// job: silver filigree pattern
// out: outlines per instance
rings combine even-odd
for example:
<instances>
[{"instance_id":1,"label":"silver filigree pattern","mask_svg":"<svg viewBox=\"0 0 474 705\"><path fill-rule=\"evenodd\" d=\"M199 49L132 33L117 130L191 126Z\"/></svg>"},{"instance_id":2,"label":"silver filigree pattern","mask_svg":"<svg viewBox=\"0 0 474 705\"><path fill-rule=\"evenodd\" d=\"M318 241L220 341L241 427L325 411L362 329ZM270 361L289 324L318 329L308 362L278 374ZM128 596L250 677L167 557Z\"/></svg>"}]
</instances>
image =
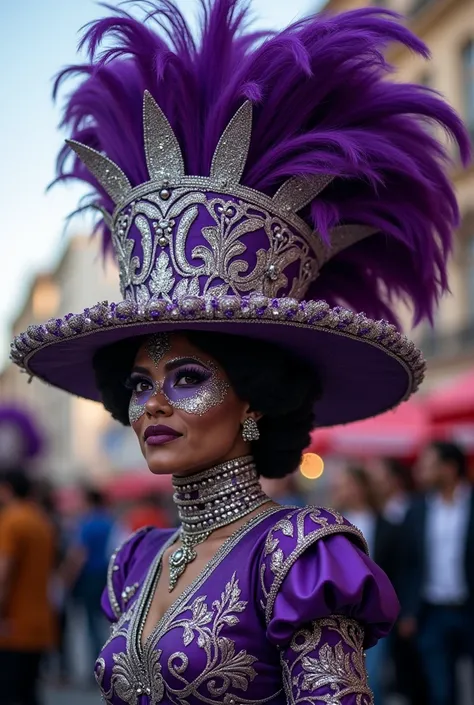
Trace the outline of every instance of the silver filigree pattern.
<instances>
[{"instance_id":1,"label":"silver filigree pattern","mask_svg":"<svg viewBox=\"0 0 474 705\"><path fill-rule=\"evenodd\" d=\"M264 549L264 558L270 557L269 565L263 560L260 570L260 584L263 597L261 605L268 625L271 619L276 599L281 586L288 573L299 557L312 545L323 538L336 534L345 534L356 538L361 548L368 554L368 548L362 533L357 528L350 524L336 511L315 507L308 507L290 512L270 529L267 536ZM281 548L279 534L293 539L285 553Z\"/></svg>"},{"instance_id":2,"label":"silver filigree pattern","mask_svg":"<svg viewBox=\"0 0 474 705\"><path fill-rule=\"evenodd\" d=\"M283 683L288 705L347 705L352 702L356 705L373 705L373 695L368 683L363 646L364 630L356 621L343 616L336 615L331 617L317 620L305 627L296 631L289 646L281 651L281 659ZM339 638L333 646L334 637Z\"/></svg>"},{"instance_id":3,"label":"silver filigree pattern","mask_svg":"<svg viewBox=\"0 0 474 705\"><path fill-rule=\"evenodd\" d=\"M126 649L114 654L108 688L105 682L107 664L101 656L96 663L95 673L104 701L108 705L117 697L132 705L139 705L145 699L151 705L158 705L164 698L176 704L189 702L191 697L205 705L234 705L238 702L251 703L244 697L249 685L258 676L255 667L256 657L244 650L237 651L232 638L232 629L239 624L240 616L247 607L247 602L242 600L237 573L233 574L223 588L220 598L209 604L206 595L194 596L201 586L244 536L267 517L282 509L272 508L250 520L231 535L218 550L197 579L183 591L164 615L150 635L143 644L143 630L153 596L152 586L157 584L161 571L164 552L177 540L177 531L161 548L150 567L140 594L114 626L115 630L107 643L119 636L126 638ZM163 653L159 646L161 637L176 629L177 641L181 640L182 646L167 657L166 665L170 674L179 676L174 687L163 679ZM186 678L189 661L184 651L192 642L196 643L207 661L196 679ZM273 701L281 694L280 690L252 700L252 705L262 705Z\"/></svg>"},{"instance_id":4,"label":"silver filigree pattern","mask_svg":"<svg viewBox=\"0 0 474 705\"><path fill-rule=\"evenodd\" d=\"M273 296L286 294L301 299L325 261L342 249L375 232L373 228L346 225L340 238L335 228L327 244L296 214L314 199L333 179L334 175L322 174L288 179L272 198L240 184L250 145L252 129L252 106L249 100L240 107L227 126L217 144L208 177L186 175L180 146L168 120L149 92L145 90L143 108L144 144L149 180L133 189L121 169L99 152L71 140L70 146L107 191L117 206L110 218L113 245L116 250L123 296L142 305L152 298L174 299L186 286L203 295L213 286L222 294L245 294L251 291ZM185 243L204 207L215 220L215 226L201 228L203 243L187 254ZM247 235L261 232L267 236L266 246L254 253L247 243ZM257 259L254 266L246 259L236 259L245 253ZM215 218L216 194L220 194L219 217ZM200 275L205 275L208 281L200 283ZM183 279L194 282L182 286ZM176 235L173 228L180 219Z\"/></svg>"}]
</instances>

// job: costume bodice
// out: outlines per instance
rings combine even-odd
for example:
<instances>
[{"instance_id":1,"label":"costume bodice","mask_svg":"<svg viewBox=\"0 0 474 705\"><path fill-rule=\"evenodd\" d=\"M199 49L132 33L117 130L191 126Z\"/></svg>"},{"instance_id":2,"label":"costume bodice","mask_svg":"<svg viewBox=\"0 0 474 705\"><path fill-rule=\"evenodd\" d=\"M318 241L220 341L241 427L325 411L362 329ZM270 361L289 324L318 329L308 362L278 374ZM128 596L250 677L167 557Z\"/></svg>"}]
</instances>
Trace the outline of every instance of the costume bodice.
<instances>
[{"instance_id":1,"label":"costume bodice","mask_svg":"<svg viewBox=\"0 0 474 705\"><path fill-rule=\"evenodd\" d=\"M337 654L342 650L354 653L363 672L359 674L350 660L346 666L351 690L369 694L363 664L363 641L368 645L386 632L396 613L396 599L386 577L363 552L363 541L357 530L335 513L313 508L300 509L274 508L254 518L227 539L201 573L164 614L147 640L142 645L142 631L161 568L161 556L177 537L177 532L146 529L135 534L111 560L107 590L103 597L103 608L113 623L110 636L96 663L96 676L106 703L112 705L214 705L287 704L290 685L295 678L293 657L286 663L286 655L299 651L299 664L303 663L301 651L316 652L323 636L319 620L326 620L324 644L331 647L333 657L321 684L329 692L333 686L328 678L333 677L335 684L341 667ZM339 586L336 565L331 565L342 546L356 573L345 586ZM367 587L373 594L372 604L367 605L367 593L362 594ZM335 538L343 543L339 546L330 544ZM383 600L376 594L382 586ZM313 567L308 575L308 558Z\"/></svg>"}]
</instances>

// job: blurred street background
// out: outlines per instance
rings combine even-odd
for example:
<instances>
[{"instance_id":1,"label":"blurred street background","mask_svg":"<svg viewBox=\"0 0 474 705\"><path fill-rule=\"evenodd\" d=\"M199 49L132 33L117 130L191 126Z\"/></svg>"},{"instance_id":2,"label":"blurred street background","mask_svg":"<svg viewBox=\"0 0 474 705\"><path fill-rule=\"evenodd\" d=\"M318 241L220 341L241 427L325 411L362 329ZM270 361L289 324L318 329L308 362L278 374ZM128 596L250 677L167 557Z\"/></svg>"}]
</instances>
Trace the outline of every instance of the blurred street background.
<instances>
[{"instance_id":1,"label":"blurred street background","mask_svg":"<svg viewBox=\"0 0 474 705\"><path fill-rule=\"evenodd\" d=\"M99 705L91 674L98 640L108 629L98 613L98 602L88 603L82 591L85 567L77 561L78 544L88 560L103 571L111 551L131 532L144 525L175 526L170 478L149 475L131 431L114 422L99 405L29 380L8 362L8 341L29 326L107 300L121 300L114 262L103 265L87 218L73 220L64 236L63 220L76 206L81 190L58 188L45 195L44 188L54 177L54 158L64 137L56 127L60 110L49 105L50 77L65 64L74 63L75 31L102 11L90 0L67 4L62 0L29 1L1 8L0 53L6 72L0 79L9 98L0 118L2 209L2 296L0 304L0 403L29 414L37 426L38 443L27 459L32 496L53 527L58 552L51 573L51 597L59 636L42 664L45 705ZM410 335L422 349L428 361L428 375L419 394L398 409L371 420L328 430L315 430L298 472L288 480L263 483L268 494L285 504L317 504L337 507L364 531L375 558L392 578L402 600L402 617L387 648L374 650L367 662L378 705L433 705L427 694L427 680L437 677L421 666L447 649L455 661L456 699L448 705L474 705L472 664L474 635L451 642L436 639L441 609L469 607L474 631L474 501L469 505L474 477L474 166L463 171L453 151L452 177L457 188L461 217L450 274L451 295L443 300L433 325L410 330L410 312L400 307L400 317ZM428 64L399 46L389 50L388 57L397 68L394 80L422 83L440 92L463 117L474 142L474 12L472 0L374 0L373 4L405 14L410 28L427 43L433 58ZM276 28L321 7L308 0L253 0L254 11L263 16L263 25ZM453 578L440 588L448 598L429 598L436 590L421 576L417 587L412 585L413 565L431 565L429 582L436 583L437 570ZM18 452L22 432L0 420L0 458ZM87 545L88 526L99 517L106 528L102 542ZM421 505L432 517L426 543L414 554L417 534L424 526ZM369 4L358 0L329 0L326 7L336 12ZM405 606L415 602L421 606L416 618ZM422 638L428 624L432 639ZM464 510L465 524L458 520Z\"/></svg>"}]
</instances>

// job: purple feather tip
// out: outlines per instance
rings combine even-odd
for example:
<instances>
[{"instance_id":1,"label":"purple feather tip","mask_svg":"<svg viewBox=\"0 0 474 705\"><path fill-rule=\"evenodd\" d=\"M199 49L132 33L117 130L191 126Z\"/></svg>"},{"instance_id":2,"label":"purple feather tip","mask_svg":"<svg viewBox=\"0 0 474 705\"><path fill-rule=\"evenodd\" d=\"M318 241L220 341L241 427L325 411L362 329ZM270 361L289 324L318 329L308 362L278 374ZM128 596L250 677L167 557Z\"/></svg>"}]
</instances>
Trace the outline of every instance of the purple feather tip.
<instances>
[{"instance_id":1,"label":"purple feather tip","mask_svg":"<svg viewBox=\"0 0 474 705\"><path fill-rule=\"evenodd\" d=\"M421 86L396 83L389 80L390 67L385 58L386 47L394 41L427 58L428 50L392 13L377 9L363 9L332 16L322 14L300 21L277 34L249 32L246 5L238 0L201 0L201 27L197 39L172 0L143 0L140 4L147 18L140 22L125 11L110 8L112 16L88 25L82 41L91 63L66 69L58 77L56 88L67 76L81 74L85 80L69 97L62 120L72 138L106 153L127 175L133 186L148 180L143 146L142 105L144 89L148 89L166 114L180 142L189 174L208 175L214 149L227 122L246 98L254 103L254 124L249 157L242 183L271 195L289 176L328 173L337 175L332 183L307 209L304 218L326 239L332 226L358 222L378 228L378 233L338 254L326 264L306 296L364 311L371 317L395 320L395 300L402 299L412 306L415 322L431 318L440 295L448 288L446 266L459 216L454 192L448 176L449 153L435 137L431 125L439 125L453 141L464 165L470 158L470 141L457 114L433 91ZM64 148L58 158L58 180L77 178L91 184L98 193L98 206L110 212L114 205L85 167ZM102 222L104 252L111 248L110 232Z\"/></svg>"}]
</instances>

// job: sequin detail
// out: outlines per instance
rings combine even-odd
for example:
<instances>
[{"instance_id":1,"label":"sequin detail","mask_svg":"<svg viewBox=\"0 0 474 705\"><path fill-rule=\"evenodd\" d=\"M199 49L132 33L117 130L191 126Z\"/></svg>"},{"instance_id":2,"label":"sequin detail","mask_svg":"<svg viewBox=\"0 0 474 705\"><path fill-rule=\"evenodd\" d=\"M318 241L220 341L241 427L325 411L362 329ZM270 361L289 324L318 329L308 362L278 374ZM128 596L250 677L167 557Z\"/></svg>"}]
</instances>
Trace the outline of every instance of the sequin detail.
<instances>
[{"instance_id":1,"label":"sequin detail","mask_svg":"<svg viewBox=\"0 0 474 705\"><path fill-rule=\"evenodd\" d=\"M130 425L132 425L138 421L144 414L146 410L145 404L141 404L137 399L134 393L132 393L129 404L128 414ZM156 394L156 392L153 393Z\"/></svg>"}]
</instances>

